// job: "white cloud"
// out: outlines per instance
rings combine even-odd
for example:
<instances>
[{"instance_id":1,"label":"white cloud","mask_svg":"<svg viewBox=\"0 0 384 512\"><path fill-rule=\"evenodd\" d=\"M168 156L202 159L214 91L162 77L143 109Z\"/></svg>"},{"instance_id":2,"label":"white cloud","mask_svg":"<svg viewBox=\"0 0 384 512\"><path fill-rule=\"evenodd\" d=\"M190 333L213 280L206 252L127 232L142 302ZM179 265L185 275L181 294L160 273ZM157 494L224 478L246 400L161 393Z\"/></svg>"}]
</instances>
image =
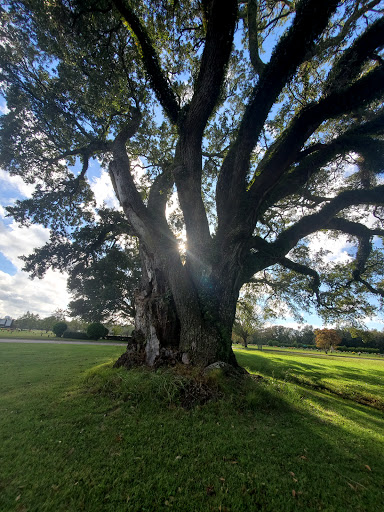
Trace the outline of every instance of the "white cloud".
<instances>
[{"instance_id":1,"label":"white cloud","mask_svg":"<svg viewBox=\"0 0 384 512\"><path fill-rule=\"evenodd\" d=\"M18 256L30 254L34 248L41 246L49 240L49 230L39 225L34 225L30 227L21 227L13 220L10 225L6 226L0 219L0 250L8 260L20 270L22 268L23 264Z\"/></svg>"},{"instance_id":2,"label":"white cloud","mask_svg":"<svg viewBox=\"0 0 384 512\"><path fill-rule=\"evenodd\" d=\"M66 309L70 297L66 289L67 275L54 271L50 269L43 279L30 280L28 274L21 271L23 263L18 256L30 254L35 248L43 245L49 239L49 231L42 226L36 225L29 227L20 227L14 220L7 226L0 217L0 251L16 268L16 272L13 276L0 270L0 316L9 315L15 318L29 311L46 317L58 308ZM1 207L0 216L4 217L5 211Z\"/></svg>"},{"instance_id":3,"label":"white cloud","mask_svg":"<svg viewBox=\"0 0 384 512\"><path fill-rule=\"evenodd\" d=\"M337 239L330 238L326 233L322 232L318 232L310 237L310 241L309 246L311 252L315 253L322 249L329 251L329 253L325 259L327 261L331 261L335 263L345 263L351 261L352 257L347 252L354 246L347 241L347 236L342 235Z\"/></svg>"},{"instance_id":4,"label":"white cloud","mask_svg":"<svg viewBox=\"0 0 384 512\"><path fill-rule=\"evenodd\" d=\"M0 294L0 316L9 315L15 319L28 311L40 314L41 317L48 316L57 308L65 309L70 298L66 288L67 275L49 270L44 279L39 279L31 280L25 272L18 272L13 276L0 271L0 279L1 283Z\"/></svg>"},{"instance_id":5,"label":"white cloud","mask_svg":"<svg viewBox=\"0 0 384 512\"><path fill-rule=\"evenodd\" d=\"M8 204L13 203L15 199L9 196L9 192L13 192L13 196L17 196L21 195L28 198L31 197L33 192L35 188L35 185L25 183L20 176L12 176L7 172L0 168L0 186L2 189L6 188L8 193Z\"/></svg>"},{"instance_id":6,"label":"white cloud","mask_svg":"<svg viewBox=\"0 0 384 512\"><path fill-rule=\"evenodd\" d=\"M106 170L102 170L100 176L95 177L91 179L90 184L91 188L95 195L96 202L98 207L102 206L104 202L108 207L113 208L120 208L119 202L116 197L111 180L109 174Z\"/></svg>"},{"instance_id":7,"label":"white cloud","mask_svg":"<svg viewBox=\"0 0 384 512\"><path fill-rule=\"evenodd\" d=\"M0 112L5 115L9 113L10 110L8 108L6 104L2 104L4 105L0 105Z\"/></svg>"}]
</instances>

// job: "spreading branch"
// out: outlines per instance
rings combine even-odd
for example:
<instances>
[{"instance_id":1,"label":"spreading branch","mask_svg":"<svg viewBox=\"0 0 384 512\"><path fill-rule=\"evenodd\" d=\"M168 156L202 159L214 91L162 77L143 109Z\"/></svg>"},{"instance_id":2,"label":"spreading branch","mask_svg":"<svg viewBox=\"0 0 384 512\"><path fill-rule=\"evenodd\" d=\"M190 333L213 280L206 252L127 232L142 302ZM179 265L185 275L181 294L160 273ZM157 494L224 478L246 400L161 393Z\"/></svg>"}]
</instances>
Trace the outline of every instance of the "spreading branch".
<instances>
[{"instance_id":1,"label":"spreading branch","mask_svg":"<svg viewBox=\"0 0 384 512\"><path fill-rule=\"evenodd\" d=\"M329 19L339 3L335 0L327 0L320 3L316 0L303 0L297 6L295 19L287 34L280 39L254 90L241 122L236 140L224 161L220 172L217 190L217 208L219 219L219 233L223 232L223 237L234 216L234 212L238 210L244 199L246 177L249 167L250 155L259 137L271 108L285 85L291 78L300 64L305 60L308 48L311 48L317 38L327 26ZM227 199L229 193L233 198L233 208L228 208Z\"/></svg>"},{"instance_id":2,"label":"spreading branch","mask_svg":"<svg viewBox=\"0 0 384 512\"><path fill-rule=\"evenodd\" d=\"M368 190L351 190L343 191L328 203L318 212L314 214L306 216L301 219L292 226L284 231L277 237L276 241L270 244L274 249L278 255L285 255L303 238L321 229L325 229L335 216L343 210L351 206L365 204L384 205L384 185L380 185Z\"/></svg>"},{"instance_id":3,"label":"spreading branch","mask_svg":"<svg viewBox=\"0 0 384 512\"><path fill-rule=\"evenodd\" d=\"M259 54L258 33L258 0L248 0L247 5L248 31L249 50L251 63L255 70L259 75L262 73L265 68L265 63L261 59Z\"/></svg>"},{"instance_id":4,"label":"spreading branch","mask_svg":"<svg viewBox=\"0 0 384 512\"><path fill-rule=\"evenodd\" d=\"M202 136L208 120L217 104L231 52L237 15L237 0L212 0L210 7L206 37L197 80L194 89L194 93L187 111L182 132L187 139L194 138L200 145Z\"/></svg>"},{"instance_id":5,"label":"spreading branch","mask_svg":"<svg viewBox=\"0 0 384 512\"><path fill-rule=\"evenodd\" d=\"M144 26L126 0L113 0L114 5L128 24L135 35L140 45L143 64L147 72L155 93L159 101L171 122L175 125L178 123L180 110L176 97L161 67L160 60L147 32Z\"/></svg>"},{"instance_id":6,"label":"spreading branch","mask_svg":"<svg viewBox=\"0 0 384 512\"><path fill-rule=\"evenodd\" d=\"M335 92L315 103L308 106L300 111L276 142L267 152L258 168L258 172L261 172L260 176L256 177L250 189L250 194L252 198L252 206L254 219L256 218L258 209L267 195L278 185L280 179L287 171L299 156L300 149L308 138L320 125L326 119L334 118L350 111L358 105L363 105L375 100L383 95L384 66L379 66L359 80L341 91Z\"/></svg>"},{"instance_id":7,"label":"spreading branch","mask_svg":"<svg viewBox=\"0 0 384 512\"><path fill-rule=\"evenodd\" d=\"M312 279L311 288L316 297L319 306L321 302L320 295L320 288L321 282L319 274L313 269L306 265L293 261L286 257L278 259L278 263L284 267L294 271L294 272L311 277Z\"/></svg>"}]
</instances>

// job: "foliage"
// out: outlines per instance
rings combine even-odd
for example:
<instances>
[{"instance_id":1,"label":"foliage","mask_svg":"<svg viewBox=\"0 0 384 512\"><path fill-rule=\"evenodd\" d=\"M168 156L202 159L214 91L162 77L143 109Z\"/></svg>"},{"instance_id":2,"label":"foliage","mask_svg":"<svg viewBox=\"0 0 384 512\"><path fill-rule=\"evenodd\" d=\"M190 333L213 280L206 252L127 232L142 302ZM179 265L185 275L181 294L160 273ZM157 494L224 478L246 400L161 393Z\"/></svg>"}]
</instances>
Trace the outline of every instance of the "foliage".
<instances>
[{"instance_id":1,"label":"foliage","mask_svg":"<svg viewBox=\"0 0 384 512\"><path fill-rule=\"evenodd\" d=\"M61 322L57 322L53 325L52 330L57 337L62 337L63 333L65 332L67 328L67 324L65 322L59 321Z\"/></svg>"},{"instance_id":2,"label":"foliage","mask_svg":"<svg viewBox=\"0 0 384 512\"><path fill-rule=\"evenodd\" d=\"M321 349L324 349L326 352L331 349L335 349L342 342L342 338L337 330L333 329L318 329L314 331L315 337L316 346Z\"/></svg>"},{"instance_id":3,"label":"foliage","mask_svg":"<svg viewBox=\"0 0 384 512\"><path fill-rule=\"evenodd\" d=\"M108 333L108 329L104 327L101 323L95 322L96 323L91 323L87 328L87 333L88 337L95 340L105 337Z\"/></svg>"},{"instance_id":4,"label":"foliage","mask_svg":"<svg viewBox=\"0 0 384 512\"><path fill-rule=\"evenodd\" d=\"M84 340L88 340L89 338L88 334L84 332L72 331L66 330L65 332L64 330L63 336L64 338L79 339Z\"/></svg>"},{"instance_id":5,"label":"foliage","mask_svg":"<svg viewBox=\"0 0 384 512\"><path fill-rule=\"evenodd\" d=\"M133 316L132 297L137 277L135 259L140 251L142 278L136 298L149 303L140 333L151 343L151 326L157 324L161 347L174 342L191 362L233 358L230 336L241 286L250 286L266 316L288 311L298 317L316 308L326 321L342 319L355 324L379 311L384 301L383 210L384 129L383 7L381 0L304 0L289 2L221 0L164 2L112 0L70 1L6 0L1 11L1 85L8 107L0 126L0 163L7 171L36 186L32 197L9 206L8 211L21 224L40 223L51 230L50 242L25 260L25 268L33 275L42 274L48 266L69 270L75 299L71 306L74 313L105 321L116 309ZM97 160L109 172L119 207L96 210L89 171ZM342 240L350 249L345 258L333 259L324 240ZM180 254L180 234L186 233L185 250ZM172 324L173 336L163 327Z\"/></svg>"},{"instance_id":6,"label":"foliage","mask_svg":"<svg viewBox=\"0 0 384 512\"><path fill-rule=\"evenodd\" d=\"M38 328L39 323L40 321L40 317L38 314L30 313L28 310L25 314L16 319L14 323L14 327L21 329L28 329L30 330Z\"/></svg>"},{"instance_id":7,"label":"foliage","mask_svg":"<svg viewBox=\"0 0 384 512\"><path fill-rule=\"evenodd\" d=\"M363 347L348 347L343 345L339 345L337 348L338 351L344 352L363 353L371 353L373 354L378 353L381 351L377 348Z\"/></svg>"},{"instance_id":8,"label":"foliage","mask_svg":"<svg viewBox=\"0 0 384 512\"><path fill-rule=\"evenodd\" d=\"M22 258L25 262L25 269L34 277L42 277L49 268L69 272L68 289L74 298L69 304L70 315L88 322L97 321L112 321L123 318L131 319L135 314L133 293L138 284L140 273L140 268L137 244L128 239L124 232L126 228L126 222L120 212L105 208L95 211L98 220L90 221L71 232L71 240L57 233L52 233L50 241L42 247L35 250L31 255Z\"/></svg>"},{"instance_id":9,"label":"foliage","mask_svg":"<svg viewBox=\"0 0 384 512\"><path fill-rule=\"evenodd\" d=\"M244 298L238 302L237 306L237 310L235 320L233 327L234 340L240 339L244 346L247 347L248 341L251 336L255 333L256 328L260 325L260 321L256 314L255 309L251 301Z\"/></svg>"}]
</instances>

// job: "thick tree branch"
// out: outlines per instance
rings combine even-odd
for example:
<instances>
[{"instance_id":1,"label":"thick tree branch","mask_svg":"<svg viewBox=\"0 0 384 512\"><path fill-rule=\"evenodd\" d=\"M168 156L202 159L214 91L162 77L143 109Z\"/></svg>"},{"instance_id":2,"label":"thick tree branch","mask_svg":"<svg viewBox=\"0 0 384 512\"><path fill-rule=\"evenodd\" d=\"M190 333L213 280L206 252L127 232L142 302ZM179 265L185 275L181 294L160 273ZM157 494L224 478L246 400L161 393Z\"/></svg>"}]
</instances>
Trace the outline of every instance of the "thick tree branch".
<instances>
[{"instance_id":1,"label":"thick tree branch","mask_svg":"<svg viewBox=\"0 0 384 512\"><path fill-rule=\"evenodd\" d=\"M297 6L295 19L287 34L281 38L275 49L269 62L260 77L244 115L239 129L237 138L223 163L219 178L217 189L217 207L219 223L218 233L224 236L228 228L228 224L243 201L245 192L245 181L249 166L250 155L259 137L270 110L285 84L291 79L297 68L304 60L308 50L326 27L331 16L338 4L337 0L327 0L320 2L316 0L302 0ZM233 207L229 208L227 199L228 195L232 197Z\"/></svg>"},{"instance_id":2,"label":"thick tree branch","mask_svg":"<svg viewBox=\"0 0 384 512\"><path fill-rule=\"evenodd\" d=\"M316 297L318 305L320 305L320 290L319 290L321 282L319 274L313 269L307 266L297 262L295 262L286 257L282 257L277 262L283 266L300 274L312 277L311 288Z\"/></svg>"},{"instance_id":3,"label":"thick tree branch","mask_svg":"<svg viewBox=\"0 0 384 512\"><path fill-rule=\"evenodd\" d=\"M157 97L160 103L164 109L171 122L175 125L178 123L180 110L176 97L161 67L160 61L155 49L144 27L139 18L133 11L127 0L113 0L113 3L122 16L129 25L136 37L141 47L142 59L145 68Z\"/></svg>"},{"instance_id":4,"label":"thick tree branch","mask_svg":"<svg viewBox=\"0 0 384 512\"><path fill-rule=\"evenodd\" d=\"M362 34L342 55L337 61L331 70L328 76L324 91L327 96L332 90L341 89L354 80L359 76L363 64L368 60L374 58L374 52L384 45L384 17L378 19L370 26Z\"/></svg>"},{"instance_id":5,"label":"thick tree branch","mask_svg":"<svg viewBox=\"0 0 384 512\"><path fill-rule=\"evenodd\" d=\"M336 117L353 109L358 106L362 106L384 95L382 84L384 80L384 66L379 66L349 87L333 93L317 102L303 109L293 120L277 141L267 152L258 168L258 172L261 172L260 176L256 177L250 189L250 194L252 198L252 207L255 213L267 194L271 192L278 184L279 180L299 156L299 150L308 138L320 125L324 120Z\"/></svg>"},{"instance_id":6,"label":"thick tree branch","mask_svg":"<svg viewBox=\"0 0 384 512\"><path fill-rule=\"evenodd\" d=\"M325 229L335 230L358 237L358 238L367 237L369 238L373 236L384 236L384 229L374 228L369 228L362 224L338 217L335 217L328 222Z\"/></svg>"},{"instance_id":7,"label":"thick tree branch","mask_svg":"<svg viewBox=\"0 0 384 512\"><path fill-rule=\"evenodd\" d=\"M171 170L170 165L161 174L156 177L150 189L148 201L148 209L153 216L156 222L161 221L162 223L166 223L166 219L165 214L167 201L168 199L174 183L174 181Z\"/></svg>"},{"instance_id":8,"label":"thick tree branch","mask_svg":"<svg viewBox=\"0 0 384 512\"><path fill-rule=\"evenodd\" d=\"M127 123L118 135L112 144L113 158L109 165L109 171L112 183L117 197L125 213L137 236L144 242L149 243L150 237L149 233L152 225L151 218L145 205L134 183L130 168L130 161L126 149L126 141L135 134L139 126L141 119L140 111L134 109L131 121Z\"/></svg>"},{"instance_id":9,"label":"thick tree branch","mask_svg":"<svg viewBox=\"0 0 384 512\"><path fill-rule=\"evenodd\" d=\"M231 51L237 14L237 0L213 0L205 5L208 9L208 23L206 39L201 61L199 73L191 102L185 112L185 117L180 127L181 134L176 153L174 175L179 197L181 208L183 212L191 258L189 263L193 268L192 274L197 275L203 272L208 260L212 255L209 225L201 193L202 159L202 136L208 120L217 104Z\"/></svg>"},{"instance_id":10,"label":"thick tree branch","mask_svg":"<svg viewBox=\"0 0 384 512\"><path fill-rule=\"evenodd\" d=\"M273 251L278 257L286 255L297 244L299 240L321 229L326 229L328 225L339 212L353 205L368 204L377 204L384 205L384 184L368 190L349 190L342 192L334 198L317 213L305 217L283 232L277 237L276 241L270 244Z\"/></svg>"},{"instance_id":11,"label":"thick tree branch","mask_svg":"<svg viewBox=\"0 0 384 512\"><path fill-rule=\"evenodd\" d=\"M330 48L334 48L340 45L345 42L348 35L353 27L355 27L357 22L363 15L376 7L383 0L372 0L369 2L364 2L362 6L359 9L359 4L357 3L354 11L348 19L346 19L340 31L336 36L328 38L320 44L316 46L316 55L321 54L325 51Z\"/></svg>"},{"instance_id":12,"label":"thick tree branch","mask_svg":"<svg viewBox=\"0 0 384 512\"><path fill-rule=\"evenodd\" d=\"M198 77L195 85L193 97L187 110L187 113L182 132L187 139L194 138L200 143L207 122L217 104L228 63L232 46L234 32L237 16L237 0L212 0L210 6L209 19L204 49L202 55Z\"/></svg>"},{"instance_id":13,"label":"thick tree branch","mask_svg":"<svg viewBox=\"0 0 384 512\"><path fill-rule=\"evenodd\" d=\"M384 289L377 287L372 286L367 280L362 277L362 275L366 270L366 264L371 253L372 249L372 243L369 235L359 235L359 244L354 265L354 269L352 273L353 280L361 283L372 293L384 297Z\"/></svg>"},{"instance_id":14,"label":"thick tree branch","mask_svg":"<svg viewBox=\"0 0 384 512\"><path fill-rule=\"evenodd\" d=\"M262 73L265 68L265 63L261 59L259 54L258 33L258 0L248 0L247 5L248 31L249 50L251 63L255 70L259 75Z\"/></svg>"},{"instance_id":15,"label":"thick tree branch","mask_svg":"<svg viewBox=\"0 0 384 512\"><path fill-rule=\"evenodd\" d=\"M313 175L339 155L343 156L352 151L358 153L367 157L371 162L373 158L379 163L380 170L384 161L384 143L380 140L372 137L384 131L384 112L381 112L369 121L359 126L351 128L327 144L315 144L306 149L298 154L295 162L297 165L289 169L280 181L267 196L259 209L259 214L262 213L273 204L291 195L299 192L301 194L305 193L301 189ZM375 171L374 165L372 165L370 170Z\"/></svg>"}]
</instances>

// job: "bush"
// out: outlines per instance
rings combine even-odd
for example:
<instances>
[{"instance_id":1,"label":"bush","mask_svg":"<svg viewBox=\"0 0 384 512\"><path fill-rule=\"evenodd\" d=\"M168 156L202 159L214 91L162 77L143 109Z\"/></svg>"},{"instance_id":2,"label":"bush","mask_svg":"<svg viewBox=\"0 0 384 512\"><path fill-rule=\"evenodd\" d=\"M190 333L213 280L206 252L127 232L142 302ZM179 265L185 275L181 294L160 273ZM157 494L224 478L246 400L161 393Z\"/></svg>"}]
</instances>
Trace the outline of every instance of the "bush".
<instances>
[{"instance_id":1,"label":"bush","mask_svg":"<svg viewBox=\"0 0 384 512\"><path fill-rule=\"evenodd\" d=\"M67 324L64 322L60 321L60 322L55 323L52 328L52 330L56 336L57 337L62 337L63 333L65 332L67 328Z\"/></svg>"},{"instance_id":2,"label":"bush","mask_svg":"<svg viewBox=\"0 0 384 512\"><path fill-rule=\"evenodd\" d=\"M338 346L337 349L339 351L344 352L348 352L359 353L357 352L366 353L379 353L379 349L375 348L365 347L352 347L342 346Z\"/></svg>"},{"instance_id":3,"label":"bush","mask_svg":"<svg viewBox=\"0 0 384 512\"><path fill-rule=\"evenodd\" d=\"M87 334L88 333L83 332L69 331L65 331L62 337L74 339L79 339L88 340L89 338Z\"/></svg>"},{"instance_id":4,"label":"bush","mask_svg":"<svg viewBox=\"0 0 384 512\"><path fill-rule=\"evenodd\" d=\"M98 339L103 337L107 335L109 331L100 323L95 322L89 325L87 329L87 334L90 339L98 340Z\"/></svg>"}]
</instances>

